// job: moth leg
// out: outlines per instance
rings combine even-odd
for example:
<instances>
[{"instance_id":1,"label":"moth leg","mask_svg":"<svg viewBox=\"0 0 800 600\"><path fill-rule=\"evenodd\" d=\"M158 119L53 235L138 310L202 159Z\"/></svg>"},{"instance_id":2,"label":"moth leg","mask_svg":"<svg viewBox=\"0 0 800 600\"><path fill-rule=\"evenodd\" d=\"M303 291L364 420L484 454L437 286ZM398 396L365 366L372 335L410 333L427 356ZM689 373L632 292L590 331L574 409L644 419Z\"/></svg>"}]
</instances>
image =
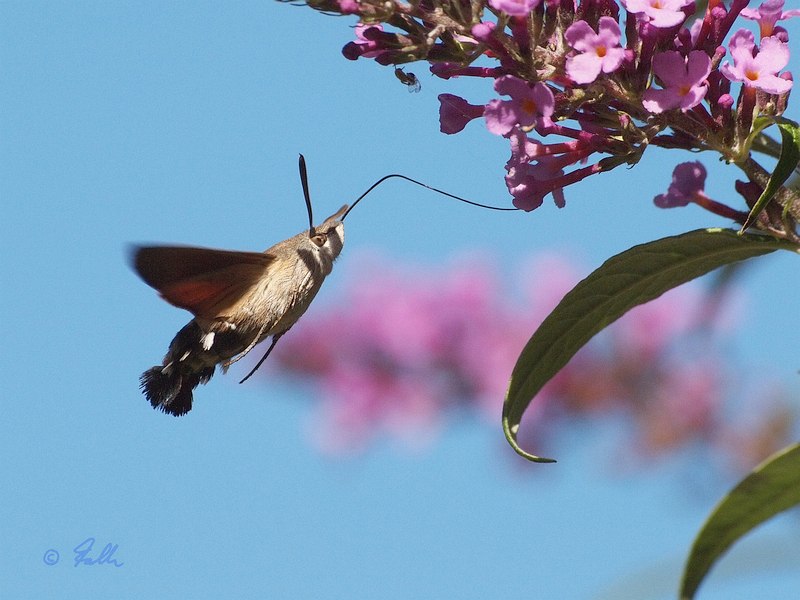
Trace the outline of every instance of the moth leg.
<instances>
[{"instance_id":1,"label":"moth leg","mask_svg":"<svg viewBox=\"0 0 800 600\"><path fill-rule=\"evenodd\" d=\"M264 324L253 339L253 341L247 346L245 350L223 363L222 364L223 373L227 372L228 368L233 364L243 358L257 345L268 326L268 324Z\"/></svg>"},{"instance_id":2,"label":"moth leg","mask_svg":"<svg viewBox=\"0 0 800 600\"><path fill-rule=\"evenodd\" d=\"M251 377L259 368L263 363L269 355L277 343L277 342L286 332L287 330L273 336L272 342L264 355L259 361L253 369L239 382L241 384Z\"/></svg>"}]
</instances>

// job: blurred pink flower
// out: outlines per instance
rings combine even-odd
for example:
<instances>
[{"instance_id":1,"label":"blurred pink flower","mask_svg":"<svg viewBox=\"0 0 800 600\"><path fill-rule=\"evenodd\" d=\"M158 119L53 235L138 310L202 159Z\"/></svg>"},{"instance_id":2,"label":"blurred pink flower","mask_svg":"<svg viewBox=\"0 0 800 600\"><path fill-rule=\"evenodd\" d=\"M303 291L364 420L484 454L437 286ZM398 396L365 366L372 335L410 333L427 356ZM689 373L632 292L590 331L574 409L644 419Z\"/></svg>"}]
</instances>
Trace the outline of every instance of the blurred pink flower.
<instances>
[{"instance_id":1,"label":"blurred pink flower","mask_svg":"<svg viewBox=\"0 0 800 600\"><path fill-rule=\"evenodd\" d=\"M621 317L614 326L615 340L621 354L629 354L643 360L651 360L660 353L675 339L690 332L692 328L702 323L701 312L705 299L697 288L690 286L682 286L673 289L653 301L636 307Z\"/></svg>"},{"instance_id":2,"label":"blurred pink flower","mask_svg":"<svg viewBox=\"0 0 800 600\"><path fill-rule=\"evenodd\" d=\"M411 268L377 258L357 259L342 303L323 311L320 305L297 324L276 348L275 357L282 373L310 380L316 389L317 413L311 432L316 444L325 452L336 454L362 451L374 438L396 439L411 448L425 448L454 415L472 411L494 424L499 414L510 374L519 354L532 333L580 277L578 266L557 254L544 254L529 258L514 279L518 287L508 292L499 280L497 267L487 258L472 253L438 269ZM537 447L560 430L557 424L578 418L608 414L626 418L635 425L634 437L643 456L654 456L703 440L714 442L730 429L722 411L722 398L737 386L736 379L723 363L716 327L720 299L692 286L683 286L629 312L590 342L547 384L531 406L521 430L521 441L534 435ZM695 335L698 326L704 326L702 337Z\"/></svg>"},{"instance_id":3,"label":"blurred pink flower","mask_svg":"<svg viewBox=\"0 0 800 600\"><path fill-rule=\"evenodd\" d=\"M723 386L721 365L714 361L712 356L703 360L697 360L689 364L673 363L670 367L652 399L638 414L645 447L654 453L679 446L686 442L700 439L714 431L717 419L721 418L720 410Z\"/></svg>"}]
</instances>

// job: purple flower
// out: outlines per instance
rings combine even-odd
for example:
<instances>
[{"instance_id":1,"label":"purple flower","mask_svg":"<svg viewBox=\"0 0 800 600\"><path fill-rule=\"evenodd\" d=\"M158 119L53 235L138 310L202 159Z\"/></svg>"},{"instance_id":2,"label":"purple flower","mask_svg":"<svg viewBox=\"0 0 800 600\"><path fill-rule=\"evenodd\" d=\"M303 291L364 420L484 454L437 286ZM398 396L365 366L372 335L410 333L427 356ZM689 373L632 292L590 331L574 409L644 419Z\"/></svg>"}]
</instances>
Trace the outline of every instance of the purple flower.
<instances>
[{"instance_id":1,"label":"purple flower","mask_svg":"<svg viewBox=\"0 0 800 600\"><path fill-rule=\"evenodd\" d=\"M504 12L509 15L523 17L528 15L534 8L540 4L541 0L489 0L488 4L497 10Z\"/></svg>"},{"instance_id":2,"label":"purple flower","mask_svg":"<svg viewBox=\"0 0 800 600\"><path fill-rule=\"evenodd\" d=\"M462 131L468 122L483 114L488 131L510 139L514 159L507 164L506 182L517 205L530 210L552 193L559 204L567 187L591 175L635 163L648 146L692 151L714 149L726 163L741 164L743 143L761 122L753 123L760 113L779 118L787 109L793 77L788 69L788 35L781 20L800 15L800 8L784 10L800 0L708 0L706 9L694 18L696 0L479 0L472 10L441 13L443 2L390 2L378 11L375 3L363 0L317 0L312 6L321 11L355 12L361 19L355 39L344 48L346 58L372 57L380 65L402 65L414 61L428 61L432 73L443 80L467 77L493 78L495 93L481 107L451 93L439 95L440 130L447 135ZM715 214L740 222L741 212L707 198L692 201ZM761 25L761 40L734 25L739 13ZM775 227L794 240L797 223L789 220L774 226L760 221L759 228ZM761 176L755 157L744 166L749 178ZM626 11L624 32L619 9Z\"/></svg>"},{"instance_id":3,"label":"purple flower","mask_svg":"<svg viewBox=\"0 0 800 600\"><path fill-rule=\"evenodd\" d=\"M338 0L339 8L343 14L354 14L358 13L359 7L357 0Z\"/></svg>"},{"instance_id":4,"label":"purple flower","mask_svg":"<svg viewBox=\"0 0 800 600\"><path fill-rule=\"evenodd\" d=\"M620 47L621 32L617 23L612 17L604 16L599 19L598 32L594 31L586 21L577 21L566 30L565 37L568 43L580 53L568 58L566 64L566 72L577 84L587 84L593 82L601 72L610 73L618 68L624 57L624 49Z\"/></svg>"},{"instance_id":5,"label":"purple flower","mask_svg":"<svg viewBox=\"0 0 800 600\"><path fill-rule=\"evenodd\" d=\"M706 80L711 70L711 61L707 54L698 50L690 52L686 60L678 51L669 51L656 54L653 60L653 71L665 88L660 90L651 88L645 91L643 95L643 107L653 113L659 113L679 107L684 112L697 105L703 100L708 89L708 84Z\"/></svg>"},{"instance_id":6,"label":"purple flower","mask_svg":"<svg viewBox=\"0 0 800 600\"><path fill-rule=\"evenodd\" d=\"M628 11L635 14L643 14L651 25L658 28L668 28L681 24L686 20L687 16L682 9L688 5L693 4L694 0L619 0Z\"/></svg>"},{"instance_id":7,"label":"purple flower","mask_svg":"<svg viewBox=\"0 0 800 600\"><path fill-rule=\"evenodd\" d=\"M761 48L754 57L755 44L753 32L741 29L732 36L729 46L731 55L734 61L733 66L728 62L721 65L720 70L727 79L773 94L780 94L788 92L792 86L792 82L777 76L778 71L784 68L788 63L790 55L788 45L775 37L766 37L761 40Z\"/></svg>"},{"instance_id":8,"label":"purple flower","mask_svg":"<svg viewBox=\"0 0 800 600\"><path fill-rule=\"evenodd\" d=\"M507 187L513 198L513 205L525 211L531 211L541 206L544 198L548 193L552 193L555 204L560 208L565 207L565 199L562 187L553 185L552 181L557 181L564 173L559 163L553 156L543 156L537 159L536 164L513 162L513 156L506 168L508 172L505 178Z\"/></svg>"},{"instance_id":9,"label":"purple flower","mask_svg":"<svg viewBox=\"0 0 800 600\"><path fill-rule=\"evenodd\" d=\"M657 195L654 199L655 205L661 208L683 207L690 203L694 203L703 208L726 219L730 219L738 223L744 223L748 216L746 212L738 211L724 204L711 199L704 191L704 186L707 173L703 165L699 162L688 162L677 165L673 172L672 181L666 194ZM753 200L759 196L760 189L754 192ZM738 186L736 190L741 191Z\"/></svg>"},{"instance_id":10,"label":"purple flower","mask_svg":"<svg viewBox=\"0 0 800 600\"><path fill-rule=\"evenodd\" d=\"M672 181L666 194L657 195L654 199L655 205L661 208L668 208L685 206L694 201L698 196L705 196L704 187L707 171L701 162L686 162L676 166L673 172Z\"/></svg>"},{"instance_id":11,"label":"purple flower","mask_svg":"<svg viewBox=\"0 0 800 600\"><path fill-rule=\"evenodd\" d=\"M507 187L509 192L512 196L514 206L525 211L531 211L542 205L545 193L542 193L537 190L537 179L535 175L535 169L534 165L525 163L515 165L506 167L508 172L505 178Z\"/></svg>"},{"instance_id":12,"label":"purple flower","mask_svg":"<svg viewBox=\"0 0 800 600\"><path fill-rule=\"evenodd\" d=\"M382 32L383 28L381 24L369 25L359 23L355 28L356 40L345 45L342 52L345 57L350 60L355 60L360 57L369 58L374 58L384 53L386 49L377 41L368 39L367 32L372 29Z\"/></svg>"},{"instance_id":13,"label":"purple flower","mask_svg":"<svg viewBox=\"0 0 800 600\"><path fill-rule=\"evenodd\" d=\"M471 31L472 36L478 41L486 43L489 42L496 28L496 23L490 21L486 22L480 22L472 26Z\"/></svg>"},{"instance_id":14,"label":"purple flower","mask_svg":"<svg viewBox=\"0 0 800 600\"><path fill-rule=\"evenodd\" d=\"M783 12L784 0L766 0L756 9L744 8L740 14L743 18L757 21L759 25L762 38L771 36L778 20L784 20L796 16L800 16L800 9L793 9Z\"/></svg>"},{"instance_id":15,"label":"purple flower","mask_svg":"<svg viewBox=\"0 0 800 600\"><path fill-rule=\"evenodd\" d=\"M484 114L489 131L496 134L505 136L516 126L528 130L541 126L546 126L552 123L550 118L553 113L555 103L553 94L545 84L538 82L532 87L525 81L511 75L507 75L496 79L494 87L499 94L511 96L511 100L502 100L496 99L489 102L484 109Z\"/></svg>"},{"instance_id":16,"label":"purple flower","mask_svg":"<svg viewBox=\"0 0 800 600\"><path fill-rule=\"evenodd\" d=\"M462 98L451 94L440 94L438 98L440 102L440 129L442 133L449 134L454 134L462 131L468 122L483 115L484 110L484 106L480 105L472 105Z\"/></svg>"},{"instance_id":17,"label":"purple flower","mask_svg":"<svg viewBox=\"0 0 800 600\"><path fill-rule=\"evenodd\" d=\"M535 140L528 137L525 132L518 128L514 128L508 136L510 143L512 155L509 161L508 165L516 165L530 162L546 154L546 149L545 145Z\"/></svg>"},{"instance_id":18,"label":"purple flower","mask_svg":"<svg viewBox=\"0 0 800 600\"><path fill-rule=\"evenodd\" d=\"M540 183L544 181L564 174L560 164L556 167L551 156L545 155L546 149L544 145L527 137L520 128L514 128L509 135L512 154L506 166L507 174L505 178L507 187L513 198L513 205L525 211L531 211L541 206L545 195L551 192L552 188ZM564 200L563 189L558 189L553 193L556 204L560 207L564 207Z\"/></svg>"}]
</instances>

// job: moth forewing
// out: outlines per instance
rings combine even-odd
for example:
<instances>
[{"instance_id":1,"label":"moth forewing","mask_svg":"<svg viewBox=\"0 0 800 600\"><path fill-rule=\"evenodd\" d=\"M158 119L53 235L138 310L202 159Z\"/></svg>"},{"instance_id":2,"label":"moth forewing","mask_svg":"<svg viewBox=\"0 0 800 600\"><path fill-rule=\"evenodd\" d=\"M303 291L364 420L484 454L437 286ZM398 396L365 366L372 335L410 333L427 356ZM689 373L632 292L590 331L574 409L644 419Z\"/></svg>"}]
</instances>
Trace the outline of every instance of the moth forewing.
<instances>
[{"instance_id":1,"label":"moth forewing","mask_svg":"<svg viewBox=\"0 0 800 600\"><path fill-rule=\"evenodd\" d=\"M267 253L242 252L181 246L135 247L132 258L133 267L146 283L155 288L166 301L180 308L184 308L199 318L210 320L224 317L236 311L237 307L259 280L267 276L270 266L275 262L275 257Z\"/></svg>"}]
</instances>

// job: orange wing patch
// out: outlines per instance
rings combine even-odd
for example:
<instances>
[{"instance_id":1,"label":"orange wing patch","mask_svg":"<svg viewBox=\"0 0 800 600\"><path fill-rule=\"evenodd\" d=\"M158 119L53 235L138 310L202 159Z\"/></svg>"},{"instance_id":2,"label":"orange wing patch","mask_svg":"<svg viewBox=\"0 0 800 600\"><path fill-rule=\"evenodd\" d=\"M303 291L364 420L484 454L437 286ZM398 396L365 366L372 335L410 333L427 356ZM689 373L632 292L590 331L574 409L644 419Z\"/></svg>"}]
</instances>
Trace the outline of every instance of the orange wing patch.
<instances>
[{"instance_id":1,"label":"orange wing patch","mask_svg":"<svg viewBox=\"0 0 800 600\"><path fill-rule=\"evenodd\" d=\"M227 316L261 278L266 276L276 257L269 254L173 246L157 246L135 248L132 257L133 267L147 284L155 288L165 300L178 307L188 310L199 318L214 319Z\"/></svg>"}]
</instances>

